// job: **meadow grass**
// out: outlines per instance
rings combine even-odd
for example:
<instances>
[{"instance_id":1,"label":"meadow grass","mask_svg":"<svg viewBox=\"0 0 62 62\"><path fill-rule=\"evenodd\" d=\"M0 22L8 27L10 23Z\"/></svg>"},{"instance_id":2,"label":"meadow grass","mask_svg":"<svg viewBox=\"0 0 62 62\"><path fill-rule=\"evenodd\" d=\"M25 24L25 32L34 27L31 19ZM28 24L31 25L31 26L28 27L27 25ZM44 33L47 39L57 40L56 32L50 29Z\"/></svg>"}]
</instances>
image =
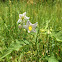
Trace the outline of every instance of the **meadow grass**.
<instances>
[{"instance_id":1,"label":"meadow grass","mask_svg":"<svg viewBox=\"0 0 62 62\"><path fill-rule=\"evenodd\" d=\"M56 1L52 2L52 3L48 1L49 2L43 2L43 3L39 0L41 2L34 1L30 0L32 1L20 1L22 0L18 1L17 0L13 1L9 1L11 0L4 2L0 2L0 62L48 62L46 61L51 62L58 62L62 61L62 3L61 5L62 1L60 0ZM31 24L32 23L38 22L37 31L36 33L29 33L25 30L23 29L19 29L17 23L17 22L19 18L19 14L23 13L26 12L27 12L27 16L30 17Z\"/></svg>"}]
</instances>

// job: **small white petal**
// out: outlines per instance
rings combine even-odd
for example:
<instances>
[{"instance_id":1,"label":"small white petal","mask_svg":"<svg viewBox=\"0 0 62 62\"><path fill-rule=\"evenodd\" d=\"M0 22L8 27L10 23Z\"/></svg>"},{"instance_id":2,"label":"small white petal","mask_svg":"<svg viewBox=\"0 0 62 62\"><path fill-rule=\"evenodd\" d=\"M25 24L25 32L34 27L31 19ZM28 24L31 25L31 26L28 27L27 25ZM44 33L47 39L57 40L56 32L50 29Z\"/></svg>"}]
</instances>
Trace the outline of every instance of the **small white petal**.
<instances>
[{"instance_id":1,"label":"small white petal","mask_svg":"<svg viewBox=\"0 0 62 62\"><path fill-rule=\"evenodd\" d=\"M32 26L34 28L36 28L36 27L38 23L37 21L34 25L33 23Z\"/></svg>"},{"instance_id":2,"label":"small white petal","mask_svg":"<svg viewBox=\"0 0 62 62\"><path fill-rule=\"evenodd\" d=\"M19 18L22 18L23 14L19 14Z\"/></svg>"},{"instance_id":3,"label":"small white petal","mask_svg":"<svg viewBox=\"0 0 62 62\"><path fill-rule=\"evenodd\" d=\"M28 20L26 24L26 25L30 25L30 21Z\"/></svg>"},{"instance_id":4,"label":"small white petal","mask_svg":"<svg viewBox=\"0 0 62 62\"><path fill-rule=\"evenodd\" d=\"M39 22L36 22L36 26L38 23Z\"/></svg>"},{"instance_id":5,"label":"small white petal","mask_svg":"<svg viewBox=\"0 0 62 62\"><path fill-rule=\"evenodd\" d=\"M24 11L23 16L26 16L26 12L25 13Z\"/></svg>"},{"instance_id":6,"label":"small white petal","mask_svg":"<svg viewBox=\"0 0 62 62\"><path fill-rule=\"evenodd\" d=\"M29 20L30 17L25 16L25 19Z\"/></svg>"},{"instance_id":7,"label":"small white petal","mask_svg":"<svg viewBox=\"0 0 62 62\"><path fill-rule=\"evenodd\" d=\"M22 20L20 18L17 22L18 23L16 24L21 23Z\"/></svg>"},{"instance_id":8,"label":"small white petal","mask_svg":"<svg viewBox=\"0 0 62 62\"><path fill-rule=\"evenodd\" d=\"M30 33L29 29L28 32L29 33Z\"/></svg>"},{"instance_id":9,"label":"small white petal","mask_svg":"<svg viewBox=\"0 0 62 62\"><path fill-rule=\"evenodd\" d=\"M34 29L32 29L32 32L36 32L36 30Z\"/></svg>"},{"instance_id":10,"label":"small white petal","mask_svg":"<svg viewBox=\"0 0 62 62\"><path fill-rule=\"evenodd\" d=\"M33 25L37 26L38 22L37 22Z\"/></svg>"}]
</instances>

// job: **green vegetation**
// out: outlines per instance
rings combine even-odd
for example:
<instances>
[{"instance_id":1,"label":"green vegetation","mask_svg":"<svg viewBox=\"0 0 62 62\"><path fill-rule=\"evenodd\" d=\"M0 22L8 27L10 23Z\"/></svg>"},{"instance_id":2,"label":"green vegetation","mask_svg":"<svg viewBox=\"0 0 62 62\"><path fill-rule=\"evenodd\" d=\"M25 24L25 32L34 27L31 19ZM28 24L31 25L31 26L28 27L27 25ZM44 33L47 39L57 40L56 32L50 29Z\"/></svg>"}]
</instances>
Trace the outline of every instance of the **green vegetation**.
<instances>
[{"instance_id":1,"label":"green vegetation","mask_svg":"<svg viewBox=\"0 0 62 62\"><path fill-rule=\"evenodd\" d=\"M12 0L11 1L9 0L4 2L0 1L0 62L61 62L62 60L62 3L61 5L62 1L62 0L50 1L48 0L47 2L43 0L27 0L29 1L25 0L17 0L19 1L15 0L14 1ZM29 33L24 29L20 28L22 29L19 29L18 26L17 22L19 18L19 14L23 13L26 12L27 12L27 16L30 17L31 24L32 22L33 24L37 22L38 22L38 25L36 29L38 31L35 33Z\"/></svg>"}]
</instances>

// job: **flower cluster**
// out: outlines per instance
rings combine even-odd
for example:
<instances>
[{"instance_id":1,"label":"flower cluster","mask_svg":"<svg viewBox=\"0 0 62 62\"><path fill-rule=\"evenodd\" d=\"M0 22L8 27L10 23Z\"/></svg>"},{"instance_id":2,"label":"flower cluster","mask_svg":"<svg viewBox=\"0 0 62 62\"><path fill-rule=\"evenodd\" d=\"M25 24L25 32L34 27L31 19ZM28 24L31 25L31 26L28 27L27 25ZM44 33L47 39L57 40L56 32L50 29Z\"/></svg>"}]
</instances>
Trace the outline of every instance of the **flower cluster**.
<instances>
[{"instance_id":1,"label":"flower cluster","mask_svg":"<svg viewBox=\"0 0 62 62\"><path fill-rule=\"evenodd\" d=\"M24 28L28 30L28 33L32 32L36 32L36 30L35 29L38 23L39 22L37 22L33 24L29 21L29 18L31 18L26 16L26 12L22 13L24 14L19 14L19 20L17 22L19 28L23 27ZM25 23L26 21L26 25Z\"/></svg>"}]
</instances>

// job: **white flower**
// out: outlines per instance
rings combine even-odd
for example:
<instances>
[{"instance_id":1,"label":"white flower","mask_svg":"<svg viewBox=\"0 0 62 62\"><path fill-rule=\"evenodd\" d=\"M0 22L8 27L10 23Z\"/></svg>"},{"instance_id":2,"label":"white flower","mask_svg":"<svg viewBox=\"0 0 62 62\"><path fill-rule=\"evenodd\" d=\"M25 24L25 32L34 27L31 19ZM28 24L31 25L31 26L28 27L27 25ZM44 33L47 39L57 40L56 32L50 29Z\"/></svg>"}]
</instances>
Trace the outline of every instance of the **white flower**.
<instances>
[{"instance_id":1,"label":"white flower","mask_svg":"<svg viewBox=\"0 0 62 62\"><path fill-rule=\"evenodd\" d=\"M20 23L21 23L21 21L25 20L29 20L29 18L31 18L26 16L26 12L22 13L24 14L19 14L19 21L18 19L17 24Z\"/></svg>"},{"instance_id":2,"label":"white flower","mask_svg":"<svg viewBox=\"0 0 62 62\"><path fill-rule=\"evenodd\" d=\"M37 22L34 24L33 24L29 21L27 21L26 25L23 25L24 28L28 30L28 33L32 32L36 32L35 28L36 28L38 22Z\"/></svg>"}]
</instances>

